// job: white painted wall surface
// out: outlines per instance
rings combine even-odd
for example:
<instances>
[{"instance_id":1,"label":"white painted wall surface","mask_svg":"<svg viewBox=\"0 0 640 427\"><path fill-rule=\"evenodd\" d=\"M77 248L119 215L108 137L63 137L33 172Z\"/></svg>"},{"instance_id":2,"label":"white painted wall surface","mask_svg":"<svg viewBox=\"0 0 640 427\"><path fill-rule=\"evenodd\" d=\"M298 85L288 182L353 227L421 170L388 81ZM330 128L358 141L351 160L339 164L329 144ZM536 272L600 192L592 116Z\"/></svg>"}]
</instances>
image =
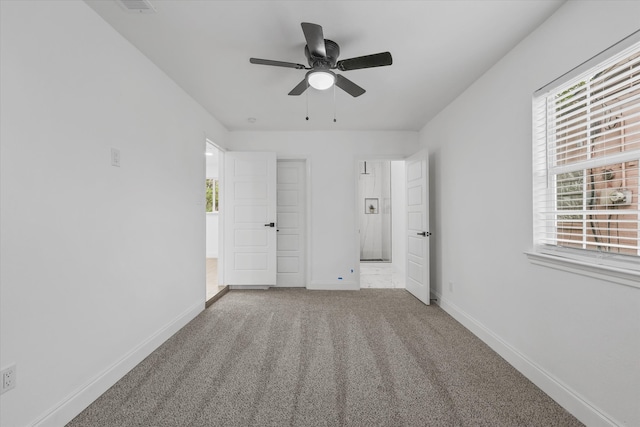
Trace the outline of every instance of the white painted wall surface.
<instances>
[{"instance_id":1,"label":"white painted wall surface","mask_svg":"<svg viewBox=\"0 0 640 427\"><path fill-rule=\"evenodd\" d=\"M532 92L640 28L640 1L570 1L470 87L420 132L421 144L429 150L431 177L432 258L432 286L445 309L488 342L508 360L589 426L611 425L640 426L640 289L532 265L523 253L532 247L531 146L531 106Z\"/></svg>"},{"instance_id":2,"label":"white painted wall surface","mask_svg":"<svg viewBox=\"0 0 640 427\"><path fill-rule=\"evenodd\" d=\"M320 289L358 289L356 277L359 260L359 237L356 232L356 161L368 158L388 159L405 157L418 151L418 133L409 131L387 132L229 132L229 149L241 151L275 151L279 158L307 158L310 169L310 248L311 269L309 288Z\"/></svg>"},{"instance_id":3,"label":"white painted wall surface","mask_svg":"<svg viewBox=\"0 0 640 427\"><path fill-rule=\"evenodd\" d=\"M224 145L227 131L135 48L128 43L83 2L2 2L0 6L1 163L0 366L17 363L17 387L1 396L0 424L4 426L63 425L168 337L205 307L204 134ZM110 166L110 147L121 150L121 168Z\"/></svg>"}]
</instances>

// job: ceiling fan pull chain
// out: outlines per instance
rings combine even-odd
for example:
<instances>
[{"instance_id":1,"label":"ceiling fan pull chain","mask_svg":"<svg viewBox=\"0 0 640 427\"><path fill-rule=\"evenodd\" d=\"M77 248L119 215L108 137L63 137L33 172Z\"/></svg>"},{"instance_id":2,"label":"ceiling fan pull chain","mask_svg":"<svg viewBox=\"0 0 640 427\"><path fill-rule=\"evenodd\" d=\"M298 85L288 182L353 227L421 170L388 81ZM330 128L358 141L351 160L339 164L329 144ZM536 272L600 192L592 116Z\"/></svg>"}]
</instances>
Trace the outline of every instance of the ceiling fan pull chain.
<instances>
[{"instance_id":1,"label":"ceiling fan pull chain","mask_svg":"<svg viewBox=\"0 0 640 427\"><path fill-rule=\"evenodd\" d=\"M308 122L309 118L309 100L308 96L309 92L307 89L306 94L306 119ZM307 85L308 87L308 82Z\"/></svg>"},{"instance_id":2,"label":"ceiling fan pull chain","mask_svg":"<svg viewBox=\"0 0 640 427\"><path fill-rule=\"evenodd\" d=\"M336 119L336 86L334 83L333 88L333 92L334 110L334 115L333 120L334 124L337 120Z\"/></svg>"}]
</instances>

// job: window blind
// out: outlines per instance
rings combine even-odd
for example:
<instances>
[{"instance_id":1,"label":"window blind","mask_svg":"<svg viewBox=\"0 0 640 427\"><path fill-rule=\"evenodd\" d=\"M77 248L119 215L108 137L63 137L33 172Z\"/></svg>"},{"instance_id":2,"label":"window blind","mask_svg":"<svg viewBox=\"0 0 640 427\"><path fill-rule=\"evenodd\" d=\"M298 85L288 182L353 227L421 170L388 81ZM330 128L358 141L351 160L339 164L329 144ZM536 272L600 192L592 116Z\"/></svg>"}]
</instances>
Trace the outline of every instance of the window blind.
<instances>
[{"instance_id":1,"label":"window blind","mask_svg":"<svg viewBox=\"0 0 640 427\"><path fill-rule=\"evenodd\" d=\"M599 54L599 62L584 72L535 93L533 103L534 242L538 248L561 248L577 255L593 254L640 269L640 212L638 208L640 149L640 42L636 42L603 60Z\"/></svg>"}]
</instances>

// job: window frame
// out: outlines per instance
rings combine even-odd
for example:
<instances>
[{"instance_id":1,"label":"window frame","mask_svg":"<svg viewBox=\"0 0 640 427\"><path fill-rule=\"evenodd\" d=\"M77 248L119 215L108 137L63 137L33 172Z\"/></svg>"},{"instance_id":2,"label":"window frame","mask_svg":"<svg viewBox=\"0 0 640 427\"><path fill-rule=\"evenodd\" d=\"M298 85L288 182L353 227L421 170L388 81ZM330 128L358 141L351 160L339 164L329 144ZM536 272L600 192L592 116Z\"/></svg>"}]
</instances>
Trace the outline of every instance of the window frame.
<instances>
[{"instance_id":1,"label":"window frame","mask_svg":"<svg viewBox=\"0 0 640 427\"><path fill-rule=\"evenodd\" d=\"M575 68L536 91L533 96L532 103L533 191L533 248L525 253L530 261L535 264L640 288L640 249L637 255L626 255L610 252L602 252L589 249L581 249L541 243L537 234L537 225L545 222L547 218L541 219L544 214L538 207L540 203L535 199L539 196L541 179L546 181L546 189L542 190L547 201L552 194L558 204L558 189L549 187L549 172L554 170L553 183L561 175L583 171L583 181L586 181L586 170L582 162L567 166L564 171L558 171L559 167L546 164L542 167L537 165L542 155L547 158L550 150L548 137L545 130L545 137L540 140L538 127L540 114L546 114L547 102L546 95L576 83L578 78L594 68L605 64L640 41L640 30L639 30ZM614 155L613 159L606 158L612 164L617 162ZM558 224L550 233L558 233ZM640 185L634 191L640 190ZM541 108L546 109L542 113Z\"/></svg>"}]
</instances>

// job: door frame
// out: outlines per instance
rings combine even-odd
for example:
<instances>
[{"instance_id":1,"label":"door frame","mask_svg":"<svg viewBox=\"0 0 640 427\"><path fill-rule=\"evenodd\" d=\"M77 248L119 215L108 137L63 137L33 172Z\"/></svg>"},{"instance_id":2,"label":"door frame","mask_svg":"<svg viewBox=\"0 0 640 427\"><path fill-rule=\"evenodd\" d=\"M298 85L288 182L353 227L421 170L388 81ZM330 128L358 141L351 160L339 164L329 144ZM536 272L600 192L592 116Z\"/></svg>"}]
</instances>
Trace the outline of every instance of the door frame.
<instances>
[{"instance_id":1,"label":"door frame","mask_svg":"<svg viewBox=\"0 0 640 427\"><path fill-rule=\"evenodd\" d=\"M360 227L359 214L362 204L360 200L358 200L359 180L359 163L365 161L404 161L411 156L395 155L378 155L373 154L369 155L358 155L355 160L354 165L354 192L354 243L355 255L354 278L357 285L357 289L361 289L360 255ZM392 242L395 235L395 233L392 229ZM393 193L391 197L393 201Z\"/></svg>"}]
</instances>

